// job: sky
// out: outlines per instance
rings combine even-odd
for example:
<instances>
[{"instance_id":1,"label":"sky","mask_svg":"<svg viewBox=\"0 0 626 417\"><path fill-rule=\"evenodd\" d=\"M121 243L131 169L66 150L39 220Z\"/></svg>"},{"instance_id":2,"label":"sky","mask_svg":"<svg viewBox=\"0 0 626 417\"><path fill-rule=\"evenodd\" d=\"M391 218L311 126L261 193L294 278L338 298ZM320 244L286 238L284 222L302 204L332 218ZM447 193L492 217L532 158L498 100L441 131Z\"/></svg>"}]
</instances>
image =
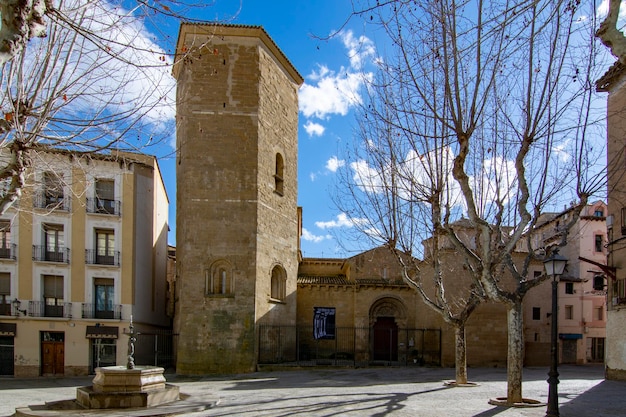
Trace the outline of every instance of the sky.
<instances>
[{"instance_id":1,"label":"sky","mask_svg":"<svg viewBox=\"0 0 626 417\"><path fill-rule=\"evenodd\" d=\"M303 230L301 246L304 257L345 257L368 248L368 243L338 240L341 231L351 225L335 207L331 198L338 168L345 163L341 156L352 136L355 125L354 110L363 91L363 74L367 74L376 55L373 37L361 38L365 30L362 19L352 19L344 26L351 13L351 2L343 0L303 1L216 0L215 4L200 11L194 11L190 17L211 21L217 20L235 24L258 25L262 26L295 67L305 80L299 94L300 108L299 118L298 203L303 209ZM169 242L175 245L175 166L173 156L159 160L170 201L169 216L170 229ZM329 39L323 39L340 29L341 33Z\"/></svg>"},{"instance_id":2,"label":"sky","mask_svg":"<svg viewBox=\"0 0 626 417\"><path fill-rule=\"evenodd\" d=\"M355 141L357 126L356 111L365 98L367 79L373 77L377 62L384 61L386 36L366 18L351 17L353 0L271 0L215 0L203 7L191 8L188 16L189 20L262 26L305 80L299 91L298 144L298 205L303 208L302 252L305 257L345 258L376 245L365 237L351 240L353 223L335 206L332 198L338 186L338 170L345 169L349 174L356 175L372 172L367 165L362 172L357 165L346 162L346 152ZM105 60L86 54L87 60L75 59L76 70L69 71L68 96L79 99L88 91L87 97L98 102L77 108L82 112L99 113L113 104L117 111L132 111L135 107L148 109L138 126L148 128L140 132L149 143L153 135L167 139L148 146L138 137L126 135L125 146L137 142L137 150L157 156L169 198L169 243L176 246L175 109L175 81L171 74L171 62L180 22L170 19L138 21L115 2L103 1L95 2L107 13L92 11L91 27L104 39L106 48L95 48ZM488 163L496 160L484 159L484 171L495 171ZM113 96L101 94L117 82L119 87L111 89ZM119 67L126 61L148 64ZM59 100L63 106L66 99L64 94ZM66 0L79 4L86 0ZM109 59L110 54L122 59ZM70 90L77 85L81 90ZM604 143L604 134L599 140Z\"/></svg>"}]
</instances>

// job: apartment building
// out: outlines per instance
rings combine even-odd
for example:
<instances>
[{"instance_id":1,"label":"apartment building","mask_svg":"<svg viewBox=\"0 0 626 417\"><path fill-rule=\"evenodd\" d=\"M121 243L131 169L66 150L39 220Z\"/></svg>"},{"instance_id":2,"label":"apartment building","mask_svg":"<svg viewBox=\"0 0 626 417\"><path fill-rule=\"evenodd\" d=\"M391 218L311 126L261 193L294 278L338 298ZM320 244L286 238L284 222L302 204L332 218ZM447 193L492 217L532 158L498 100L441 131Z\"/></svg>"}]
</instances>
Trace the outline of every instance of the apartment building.
<instances>
[{"instance_id":1,"label":"apartment building","mask_svg":"<svg viewBox=\"0 0 626 417\"><path fill-rule=\"evenodd\" d=\"M606 224L607 206L601 200L585 206L567 236L567 244L560 249L559 253L568 259L565 273L559 278L558 291L558 315L559 361L563 363L581 364L593 362L605 362L606 318L607 303L606 296L606 275L603 270L607 254L607 228ZM530 290L525 299L524 315L527 365L548 365L550 358L551 317L552 301L551 278ZM539 249L558 244L566 230L566 225L572 220L573 208L567 208L563 212L543 214L533 236L533 246ZM538 276L543 275L544 271L535 269L534 274Z\"/></svg>"},{"instance_id":2,"label":"apartment building","mask_svg":"<svg viewBox=\"0 0 626 417\"><path fill-rule=\"evenodd\" d=\"M32 161L21 198L0 219L0 374L24 377L58 375L87 375L97 366L126 365L128 338L124 335L132 318L136 329L146 332L170 326L170 318L166 315L167 299L166 268L167 261L168 199L156 159L148 155L120 152L108 154L81 153L41 147L32 153Z\"/></svg>"}]
</instances>

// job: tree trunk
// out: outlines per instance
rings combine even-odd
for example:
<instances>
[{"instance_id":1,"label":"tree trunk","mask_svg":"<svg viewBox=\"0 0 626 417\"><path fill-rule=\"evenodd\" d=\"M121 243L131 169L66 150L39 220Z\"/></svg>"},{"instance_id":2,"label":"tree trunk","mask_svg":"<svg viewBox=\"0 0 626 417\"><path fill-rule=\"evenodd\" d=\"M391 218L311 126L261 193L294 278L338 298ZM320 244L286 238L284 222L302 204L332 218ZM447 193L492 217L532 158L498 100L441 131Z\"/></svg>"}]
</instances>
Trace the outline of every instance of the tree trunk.
<instances>
[{"instance_id":1,"label":"tree trunk","mask_svg":"<svg viewBox=\"0 0 626 417\"><path fill-rule=\"evenodd\" d=\"M465 326L464 324L455 326L455 341L456 345L455 360L455 365L456 369L455 380L456 384L467 384L467 366L466 349Z\"/></svg>"},{"instance_id":2,"label":"tree trunk","mask_svg":"<svg viewBox=\"0 0 626 417\"><path fill-rule=\"evenodd\" d=\"M508 338L507 371L507 404L522 403L522 381L524 350L523 323L522 301L515 301L509 308L507 314Z\"/></svg>"}]
</instances>

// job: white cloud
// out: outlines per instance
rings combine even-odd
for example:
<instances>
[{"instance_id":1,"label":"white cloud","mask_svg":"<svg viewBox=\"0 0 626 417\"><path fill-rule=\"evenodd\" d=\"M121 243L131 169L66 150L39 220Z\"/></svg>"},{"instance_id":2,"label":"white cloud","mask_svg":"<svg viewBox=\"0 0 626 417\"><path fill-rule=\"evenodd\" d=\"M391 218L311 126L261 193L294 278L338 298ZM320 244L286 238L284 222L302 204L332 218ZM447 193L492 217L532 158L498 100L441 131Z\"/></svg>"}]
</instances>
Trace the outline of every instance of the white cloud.
<instances>
[{"instance_id":1,"label":"white cloud","mask_svg":"<svg viewBox=\"0 0 626 417\"><path fill-rule=\"evenodd\" d=\"M321 124L312 122L313 121L307 121L307 123L303 126L305 130L309 136L320 136L324 133L325 129Z\"/></svg>"},{"instance_id":2,"label":"white cloud","mask_svg":"<svg viewBox=\"0 0 626 417\"><path fill-rule=\"evenodd\" d=\"M311 181L314 182L317 178L317 174L313 172L312 171L309 175Z\"/></svg>"},{"instance_id":3,"label":"white cloud","mask_svg":"<svg viewBox=\"0 0 626 417\"><path fill-rule=\"evenodd\" d=\"M373 42L365 36L355 37L352 31L344 31L339 34L341 40L348 52L350 63L348 67L340 66L339 70L332 70L325 65L320 65L306 77L306 82L301 88L299 94L300 111L307 117L315 117L322 119L334 114L345 116L352 106L362 103L361 90L373 77L372 72L362 71L367 61L374 62L378 60Z\"/></svg>"},{"instance_id":4,"label":"white cloud","mask_svg":"<svg viewBox=\"0 0 626 417\"><path fill-rule=\"evenodd\" d=\"M333 220L324 222L320 221L314 223L316 226L322 229L328 229L333 228L346 227L350 228L355 226L355 224L363 224L365 221L365 219L349 219L346 213L341 213L336 216L336 220Z\"/></svg>"},{"instance_id":5,"label":"white cloud","mask_svg":"<svg viewBox=\"0 0 626 417\"><path fill-rule=\"evenodd\" d=\"M345 160L339 160L336 156L332 156L327 162L326 165L326 169L332 172L336 172L339 168L345 166Z\"/></svg>"},{"instance_id":6,"label":"white cloud","mask_svg":"<svg viewBox=\"0 0 626 417\"><path fill-rule=\"evenodd\" d=\"M317 243L321 242L325 240L331 240L333 236L327 235L315 235L313 234L305 228L303 228L302 231L302 239L308 241L315 243Z\"/></svg>"},{"instance_id":7,"label":"white cloud","mask_svg":"<svg viewBox=\"0 0 626 417\"><path fill-rule=\"evenodd\" d=\"M361 69L365 60L369 58L375 59L376 51L374 44L370 39L365 36L354 37L353 31L350 30L339 33L345 47L348 49L351 67L355 69Z\"/></svg>"},{"instance_id":8,"label":"white cloud","mask_svg":"<svg viewBox=\"0 0 626 417\"><path fill-rule=\"evenodd\" d=\"M66 27L57 27L48 37L31 41L26 51L26 69L32 73L31 80L38 80L37 73L43 65L42 57L54 56L47 71L58 85L49 85L42 87L52 94L62 88L63 95L58 100L58 117L63 119L98 120L90 129L116 137L130 126L140 129L141 125L150 124L148 131L170 135L175 115L175 81L171 74L171 59L161 47L153 41L154 37L138 17L131 12L107 1L86 4L86 0L67 0L62 8L70 20L79 21L82 28L94 34L91 38L98 40L100 47L85 39L72 40L73 30ZM70 130L67 135L77 134Z\"/></svg>"},{"instance_id":9,"label":"white cloud","mask_svg":"<svg viewBox=\"0 0 626 417\"><path fill-rule=\"evenodd\" d=\"M360 189L367 193L380 193L386 191L388 184L392 183L391 172L395 175L394 183L400 195L408 201L417 199L427 203L432 189L438 187L432 180L438 176L431 173L442 170L446 188L442 203L460 207L464 212L467 208L459 185L452 175L454 156L451 148L448 147L421 155L414 151L409 151L404 160L397 166L392 169L389 165L378 168L370 166L366 160L353 161L350 165L353 172L353 178ZM483 160L475 175L470 175L470 185L474 193L474 198L483 208L492 202L499 200L504 204L508 203L516 191L516 174L514 161L497 156Z\"/></svg>"},{"instance_id":10,"label":"white cloud","mask_svg":"<svg viewBox=\"0 0 626 417\"><path fill-rule=\"evenodd\" d=\"M363 74L356 72L350 72L341 67L339 74L332 71L322 71L326 74L318 79L312 79L317 82L314 86L306 82L301 88L299 94L299 103L300 111L307 117L315 117L323 119L332 114L336 114L345 116L351 107L362 103L362 99L359 91L364 85L366 81L372 78L372 73Z\"/></svg>"}]
</instances>

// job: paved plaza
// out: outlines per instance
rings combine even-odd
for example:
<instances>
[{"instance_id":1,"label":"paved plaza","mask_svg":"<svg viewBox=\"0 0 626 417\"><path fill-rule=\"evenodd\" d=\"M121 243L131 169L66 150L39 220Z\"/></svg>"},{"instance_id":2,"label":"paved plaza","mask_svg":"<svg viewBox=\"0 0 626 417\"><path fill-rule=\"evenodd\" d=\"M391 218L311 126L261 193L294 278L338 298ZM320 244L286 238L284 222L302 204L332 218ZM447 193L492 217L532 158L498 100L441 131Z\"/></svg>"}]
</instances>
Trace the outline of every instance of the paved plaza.
<instances>
[{"instance_id":1,"label":"paved plaza","mask_svg":"<svg viewBox=\"0 0 626 417\"><path fill-rule=\"evenodd\" d=\"M455 370L448 368L381 368L354 369L318 369L279 371L227 376L189 377L166 375L168 382L179 385L181 393L189 395L187 402L216 404L208 410L183 414L190 416L393 416L429 417L433 416L478 417L545 416L546 407L526 408L510 408L491 406L488 399L506 395L506 370L501 368L469 368L470 381L479 384L475 387L446 387L443 382L453 377ZM626 382L603 380L603 366L559 366L560 377L559 392L560 415L564 417L593 417L626 416ZM0 378L0 417L11 416L17 407L75 398L76 387L91 384L91 377L41 378L34 379ZM524 373L524 398L547 402L547 368L525 368ZM127 410L118 412L80 412L81 416L124 416L139 415Z\"/></svg>"}]
</instances>

